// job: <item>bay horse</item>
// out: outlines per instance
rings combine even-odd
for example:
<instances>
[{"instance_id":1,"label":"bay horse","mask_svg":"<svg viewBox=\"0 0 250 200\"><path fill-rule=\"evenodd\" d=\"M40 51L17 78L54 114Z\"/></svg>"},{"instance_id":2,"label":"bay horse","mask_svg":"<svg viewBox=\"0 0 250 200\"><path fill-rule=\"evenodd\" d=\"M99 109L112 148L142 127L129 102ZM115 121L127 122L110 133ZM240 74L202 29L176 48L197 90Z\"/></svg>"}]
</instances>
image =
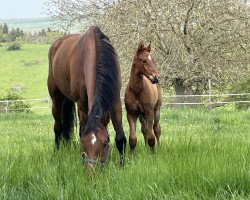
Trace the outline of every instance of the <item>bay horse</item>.
<instances>
[{"instance_id":1,"label":"bay horse","mask_svg":"<svg viewBox=\"0 0 250 200\"><path fill-rule=\"evenodd\" d=\"M50 48L49 53L49 70L47 82L49 94L52 100L52 112L55 122L54 121L55 144L58 150L60 145L61 140L69 142L71 138L74 121L75 111L75 103L76 101L80 127L80 145L82 150L81 154L81 158L87 169L94 169L97 163L105 165L110 147L107 126L111 118L116 134L115 138L116 146L120 155L120 163L123 164L126 144L126 139L122 124L122 110L120 97L121 79L120 68L117 56L113 47L108 37L96 26L91 26L85 34L72 34L66 35L55 41Z\"/></svg>"},{"instance_id":2,"label":"bay horse","mask_svg":"<svg viewBox=\"0 0 250 200\"><path fill-rule=\"evenodd\" d=\"M146 48L144 45L143 40L139 45L136 53L134 57L131 69L130 76L126 89L125 94L125 105L127 113L127 118L129 125L130 133L129 138L130 149L133 153L137 144L136 129L136 124L138 116L141 124L141 132L143 133L145 144L149 143L148 144L152 151L154 152L155 146L155 137L158 143L160 142L161 129L159 121L160 119L161 95L159 83L159 73L155 66L155 62L151 54L151 42Z\"/></svg>"}]
</instances>

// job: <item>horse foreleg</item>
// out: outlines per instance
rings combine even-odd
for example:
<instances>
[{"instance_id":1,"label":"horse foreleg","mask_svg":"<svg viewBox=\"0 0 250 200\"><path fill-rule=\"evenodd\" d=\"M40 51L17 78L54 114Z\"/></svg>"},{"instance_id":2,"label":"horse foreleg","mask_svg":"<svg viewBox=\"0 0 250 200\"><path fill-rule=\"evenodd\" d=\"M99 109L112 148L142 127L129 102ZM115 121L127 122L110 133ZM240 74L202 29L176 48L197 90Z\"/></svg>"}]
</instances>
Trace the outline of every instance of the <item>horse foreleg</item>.
<instances>
[{"instance_id":1,"label":"horse foreleg","mask_svg":"<svg viewBox=\"0 0 250 200\"><path fill-rule=\"evenodd\" d=\"M124 133L122 122L122 110L120 98L119 97L115 104L113 109L111 112L111 118L116 134L115 138L116 146L119 152L120 156L120 164L123 165L125 160L125 156L126 142L127 142L126 137Z\"/></svg>"},{"instance_id":2,"label":"horse foreleg","mask_svg":"<svg viewBox=\"0 0 250 200\"><path fill-rule=\"evenodd\" d=\"M154 123L153 128L155 136L157 140L158 145L160 143L161 129L159 121L160 119L160 108L156 108L154 112Z\"/></svg>"},{"instance_id":3,"label":"horse foreleg","mask_svg":"<svg viewBox=\"0 0 250 200\"><path fill-rule=\"evenodd\" d=\"M147 130L147 134L146 136L148 144L152 151L154 152L155 144L155 135L153 133L153 129L154 113L151 111L150 111L146 114Z\"/></svg>"},{"instance_id":4,"label":"horse foreleg","mask_svg":"<svg viewBox=\"0 0 250 200\"><path fill-rule=\"evenodd\" d=\"M127 118L129 125L130 132L129 135L129 141L131 153L133 153L136 147L137 143L136 130L136 126L137 116L131 115L131 114L127 112Z\"/></svg>"},{"instance_id":5,"label":"horse foreleg","mask_svg":"<svg viewBox=\"0 0 250 200\"><path fill-rule=\"evenodd\" d=\"M147 136L146 138L147 134L147 126L146 128L147 124L146 126L146 121L144 117L145 116L140 115L139 118L141 125L141 131L144 137L145 145L147 142Z\"/></svg>"}]
</instances>

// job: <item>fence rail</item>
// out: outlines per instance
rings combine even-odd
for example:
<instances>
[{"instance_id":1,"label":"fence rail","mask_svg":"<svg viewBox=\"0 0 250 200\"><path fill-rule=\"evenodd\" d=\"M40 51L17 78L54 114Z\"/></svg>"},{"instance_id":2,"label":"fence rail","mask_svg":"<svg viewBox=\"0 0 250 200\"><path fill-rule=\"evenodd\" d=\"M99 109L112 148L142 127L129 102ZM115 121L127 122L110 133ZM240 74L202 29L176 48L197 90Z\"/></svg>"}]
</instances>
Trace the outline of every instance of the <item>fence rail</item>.
<instances>
[{"instance_id":1,"label":"fence rail","mask_svg":"<svg viewBox=\"0 0 250 200\"><path fill-rule=\"evenodd\" d=\"M218 105L223 105L233 103L249 103L249 108L250 106L250 93L244 93L240 94L215 94L193 95L168 95L166 94L162 95L163 101L163 107L178 105L203 105L207 106ZM15 111L32 110L47 109L51 108L51 99L49 98L40 98L42 99L38 99L16 100L0 100L0 112L4 112L9 113L7 112ZM221 99L221 98L229 97L233 96L249 96L248 100L239 100L231 101L229 98L228 101L222 100ZM11 105L18 102L28 103L30 105L27 107L21 107L13 108ZM199 102L189 102L188 98L190 98L191 97L199 97L201 101ZM178 98L187 98L182 102L176 102L174 101ZM220 98L220 99L220 100L215 100L212 98Z\"/></svg>"}]
</instances>

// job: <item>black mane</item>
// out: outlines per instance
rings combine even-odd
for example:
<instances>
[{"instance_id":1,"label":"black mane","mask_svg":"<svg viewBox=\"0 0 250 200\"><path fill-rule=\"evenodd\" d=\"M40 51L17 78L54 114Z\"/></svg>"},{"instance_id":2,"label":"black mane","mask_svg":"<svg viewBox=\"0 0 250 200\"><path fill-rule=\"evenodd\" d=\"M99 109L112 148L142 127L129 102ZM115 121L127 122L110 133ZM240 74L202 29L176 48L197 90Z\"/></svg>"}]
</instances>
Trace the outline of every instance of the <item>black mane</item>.
<instances>
[{"instance_id":1,"label":"black mane","mask_svg":"<svg viewBox=\"0 0 250 200\"><path fill-rule=\"evenodd\" d=\"M110 111L112 108L117 98L117 95L119 91L120 84L119 80L118 63L117 56L113 47L110 42L109 38L97 27L94 27L95 36L96 44L97 57L96 74L96 91L95 98L92 109L88 115L87 123L83 134L87 134L88 132L93 131L97 128L105 112Z\"/></svg>"}]
</instances>

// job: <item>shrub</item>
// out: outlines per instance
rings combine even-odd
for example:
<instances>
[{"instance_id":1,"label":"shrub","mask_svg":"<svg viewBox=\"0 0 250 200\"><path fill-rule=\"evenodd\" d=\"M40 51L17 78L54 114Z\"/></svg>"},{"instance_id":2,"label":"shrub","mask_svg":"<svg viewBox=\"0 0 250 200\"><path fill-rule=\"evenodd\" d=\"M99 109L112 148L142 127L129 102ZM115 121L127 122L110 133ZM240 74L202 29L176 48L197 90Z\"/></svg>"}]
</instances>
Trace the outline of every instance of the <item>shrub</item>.
<instances>
[{"instance_id":1,"label":"shrub","mask_svg":"<svg viewBox=\"0 0 250 200\"><path fill-rule=\"evenodd\" d=\"M21 50L21 45L17 43L12 43L14 44L9 44L11 45L7 46L7 50L10 51Z\"/></svg>"},{"instance_id":2,"label":"shrub","mask_svg":"<svg viewBox=\"0 0 250 200\"><path fill-rule=\"evenodd\" d=\"M23 100L23 97L22 99L21 95L14 91L10 91L5 95L1 96L0 101L0 107L0 112L30 112L30 110L31 106L26 102L22 101L11 101L12 100ZM10 102L6 103L5 100L9 100ZM1 101L5 101L3 102L1 102Z\"/></svg>"},{"instance_id":3,"label":"shrub","mask_svg":"<svg viewBox=\"0 0 250 200\"><path fill-rule=\"evenodd\" d=\"M249 73L248 77L237 86L234 92L239 93L250 93L250 75ZM245 95L241 96L232 96L231 99L235 101L250 101L250 95ZM241 109L249 109L250 107L250 103L246 102L247 103L235 103L236 108Z\"/></svg>"}]
</instances>

